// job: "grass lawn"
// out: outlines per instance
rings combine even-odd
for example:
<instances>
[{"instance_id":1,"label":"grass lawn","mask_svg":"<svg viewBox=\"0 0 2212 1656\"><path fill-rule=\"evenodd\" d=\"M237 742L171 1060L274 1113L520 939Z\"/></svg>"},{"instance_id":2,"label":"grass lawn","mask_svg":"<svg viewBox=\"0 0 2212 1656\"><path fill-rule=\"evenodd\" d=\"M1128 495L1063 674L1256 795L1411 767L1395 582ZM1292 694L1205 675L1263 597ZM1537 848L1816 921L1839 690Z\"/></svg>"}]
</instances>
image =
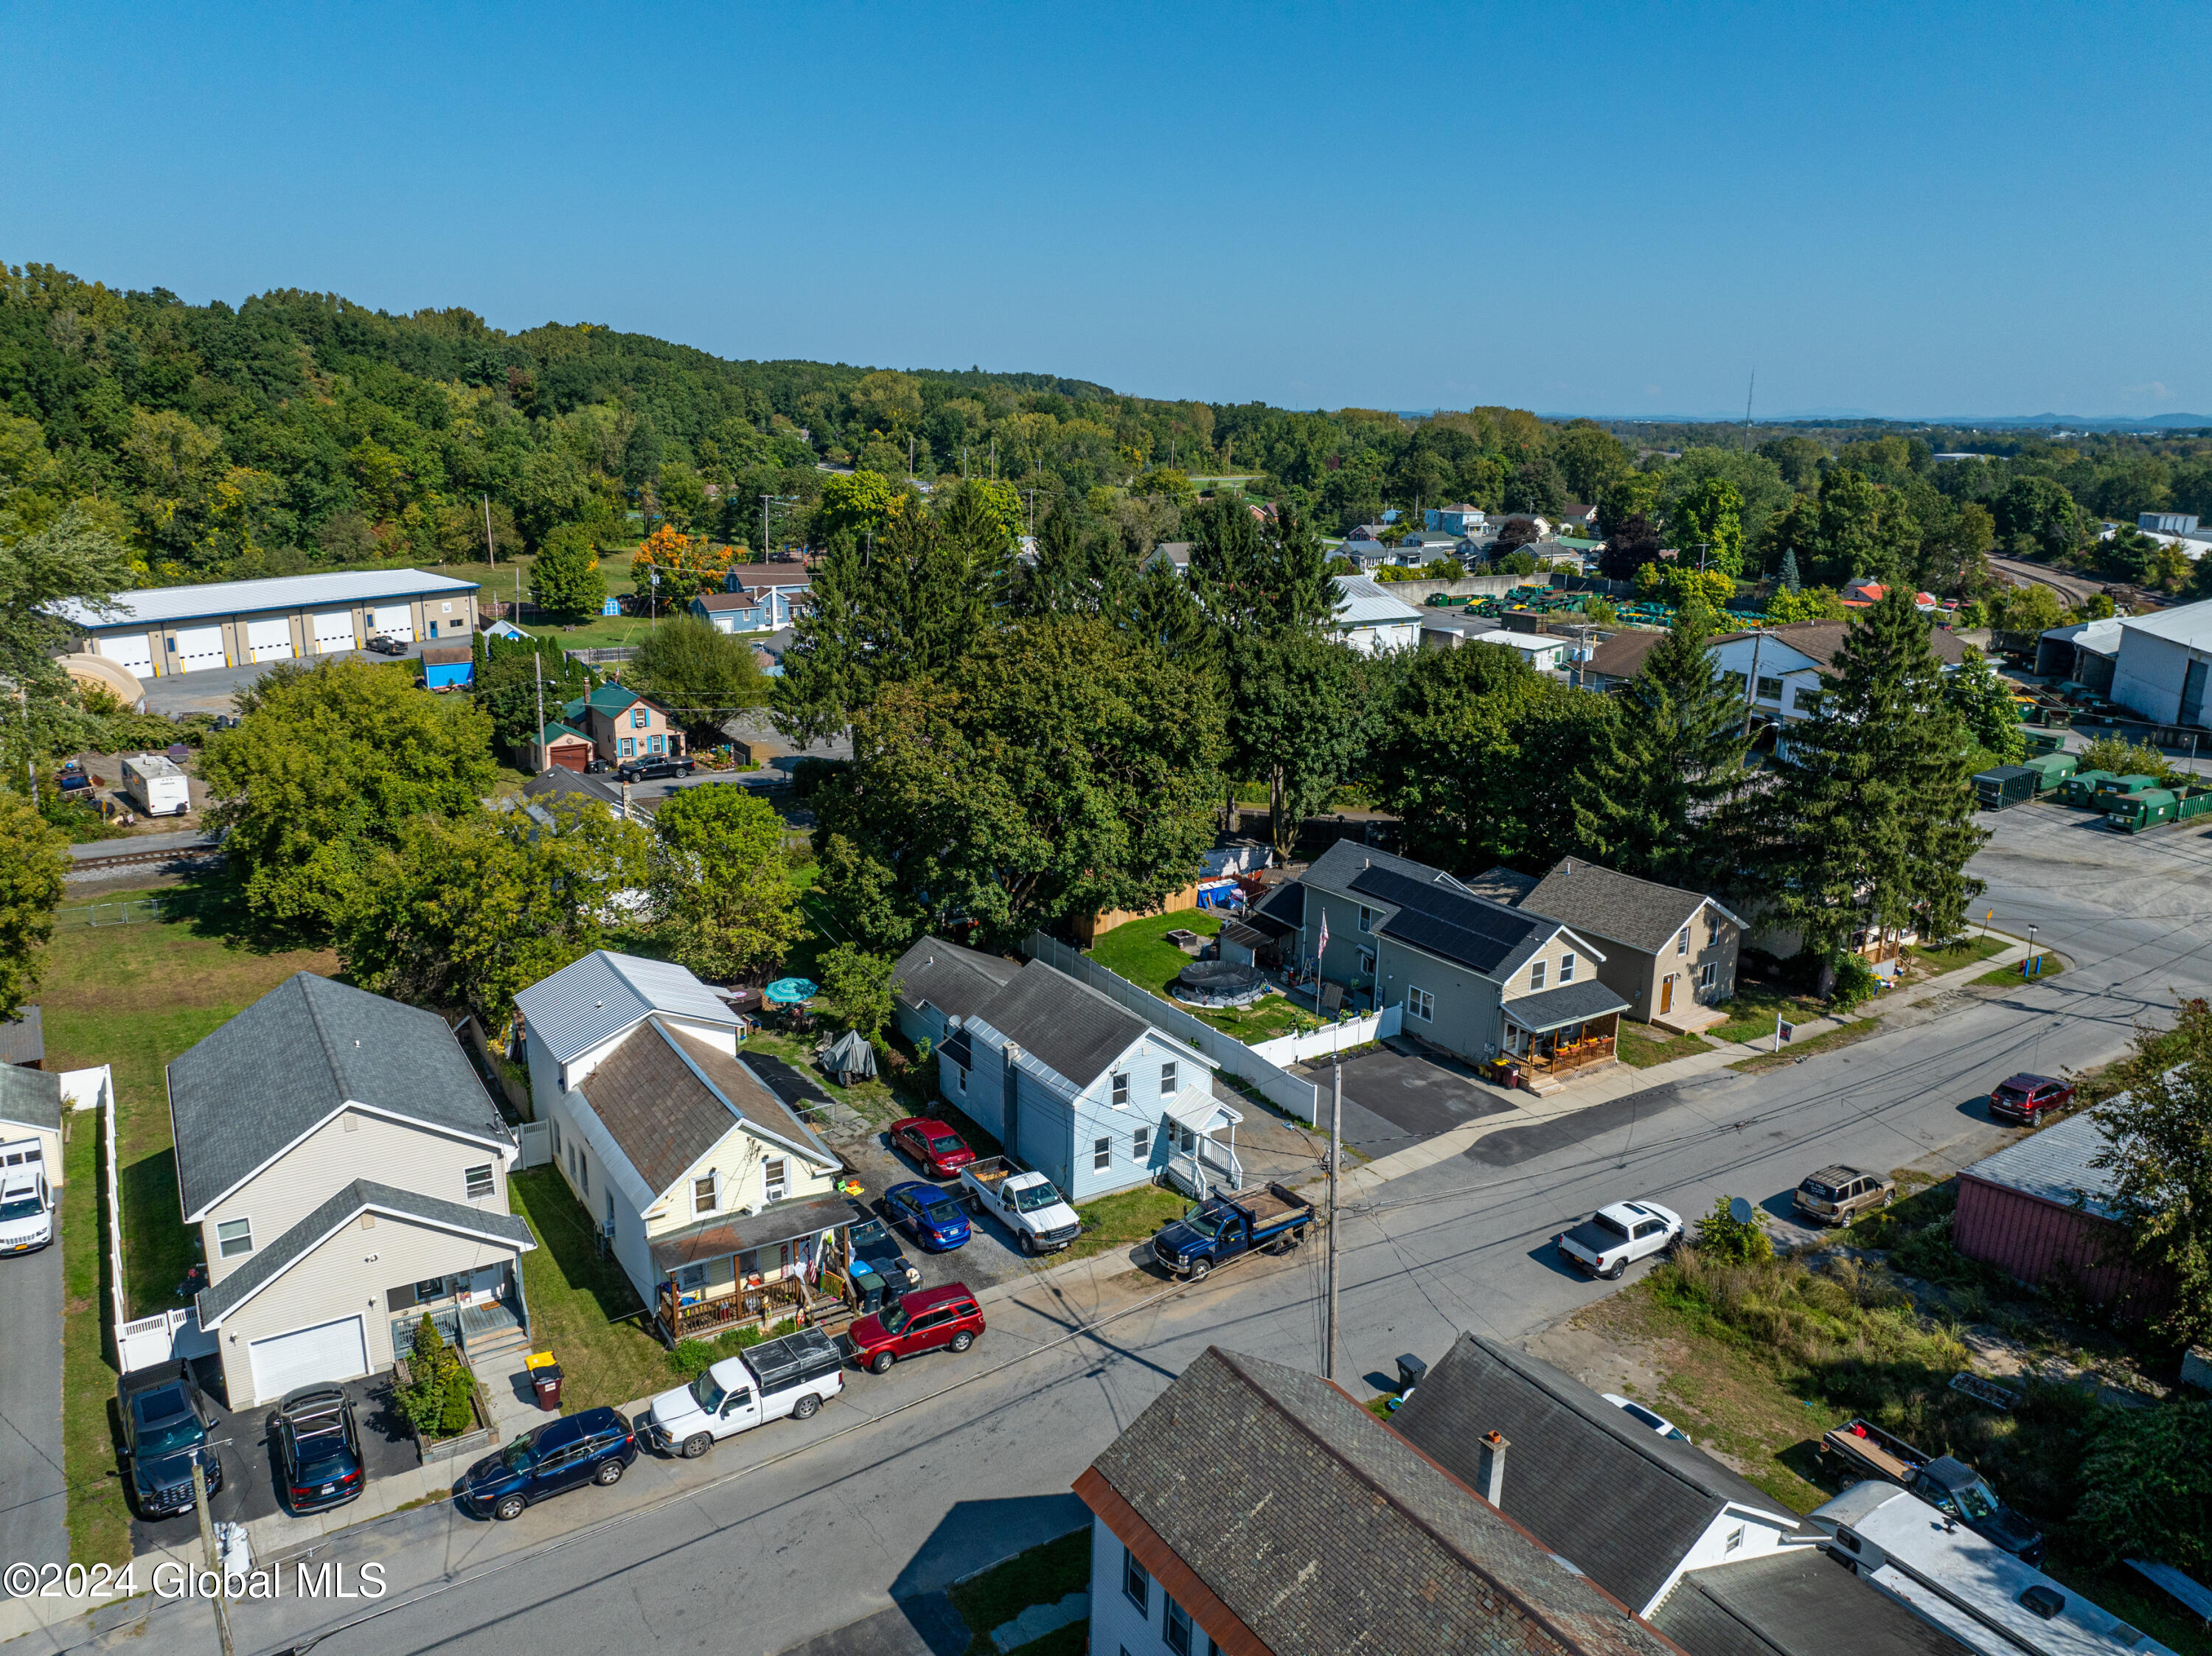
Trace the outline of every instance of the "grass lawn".
<instances>
[{"instance_id":1,"label":"grass lawn","mask_svg":"<svg viewBox=\"0 0 2212 1656\"><path fill-rule=\"evenodd\" d=\"M513 1173L509 1180L511 1204L526 1219L540 1247L522 1256L523 1284L536 1350L551 1351L563 1368L562 1411L570 1413L603 1404L620 1408L679 1383L667 1350L643 1327L643 1306L617 1262L599 1253L593 1228L556 1168L548 1166Z\"/></svg>"},{"instance_id":2,"label":"grass lawn","mask_svg":"<svg viewBox=\"0 0 2212 1656\"><path fill-rule=\"evenodd\" d=\"M2040 968L2033 978L2024 978L2021 972L2024 962L1995 969L1972 980L1977 985L2000 987L2015 986L2045 981L2062 974L2065 968L2062 958L2045 949L2040 955Z\"/></svg>"},{"instance_id":3,"label":"grass lawn","mask_svg":"<svg viewBox=\"0 0 2212 1656\"><path fill-rule=\"evenodd\" d=\"M1269 994L1246 1008L1207 1009L1193 1006L1184 1008L1201 1021L1248 1045L1323 1027L1322 1021L1282 994Z\"/></svg>"},{"instance_id":4,"label":"grass lawn","mask_svg":"<svg viewBox=\"0 0 2212 1656\"><path fill-rule=\"evenodd\" d=\"M1917 944L1907 945L1904 952L1916 978L1937 976L1972 965L2012 946L2012 938L1976 935L1966 937L1942 949L1929 949Z\"/></svg>"},{"instance_id":5,"label":"grass lawn","mask_svg":"<svg viewBox=\"0 0 2212 1656\"><path fill-rule=\"evenodd\" d=\"M1088 1590L1091 1563L1091 1531L1088 1526L1030 1549L950 1589L947 1595L972 1632L969 1656L994 1656L990 1632L1033 1605L1054 1604L1070 1593ZM1060 1651L1080 1652L1088 1625L1080 1620L1072 1627L1018 1648L1018 1656ZM1073 1643L1054 1642L1067 1632L1078 1635Z\"/></svg>"},{"instance_id":6,"label":"grass lawn","mask_svg":"<svg viewBox=\"0 0 2212 1656\"><path fill-rule=\"evenodd\" d=\"M1735 1061L1728 1067L1747 1073L1758 1073L1785 1065L1806 1056L1853 1044L1876 1033L1880 1027L1880 1019L1868 1018L1850 1022L1820 1034L1784 1044L1778 1052L1769 1052ZM1766 1033L1772 1034L1771 1024Z\"/></svg>"},{"instance_id":7,"label":"grass lawn","mask_svg":"<svg viewBox=\"0 0 2212 1656\"><path fill-rule=\"evenodd\" d=\"M1107 1196L1079 1206L1077 1211L1085 1230L1060 1256L1073 1260L1127 1248L1153 1235L1165 1223L1181 1217L1191 1204L1188 1198L1165 1186L1146 1186Z\"/></svg>"},{"instance_id":8,"label":"grass lawn","mask_svg":"<svg viewBox=\"0 0 2212 1656\"><path fill-rule=\"evenodd\" d=\"M1712 1050L1710 1043L1695 1034L1666 1036L1641 1026L1621 1022L1616 1043L1616 1053L1621 1062L1637 1068L1645 1068Z\"/></svg>"},{"instance_id":9,"label":"grass lawn","mask_svg":"<svg viewBox=\"0 0 2212 1656\"><path fill-rule=\"evenodd\" d=\"M1223 921L1214 911L1194 909L1144 917L1127 923L1097 937L1091 953L1096 963L1152 992L1163 995L1182 970L1191 963L1192 957L1164 939L1167 931L1183 928L1205 937L1218 935Z\"/></svg>"},{"instance_id":10,"label":"grass lawn","mask_svg":"<svg viewBox=\"0 0 2212 1656\"><path fill-rule=\"evenodd\" d=\"M64 1309L63 1336L64 1471L69 1490L66 1509L70 1561L86 1565L106 1562L120 1567L131 1555L126 1497L118 1471L109 1405L118 1380L105 1328L107 1282L103 1154L98 1115L84 1112L64 1116L64 1186L61 1206Z\"/></svg>"},{"instance_id":11,"label":"grass lawn","mask_svg":"<svg viewBox=\"0 0 2212 1656\"><path fill-rule=\"evenodd\" d=\"M1726 1005L1729 1021L1705 1032L1717 1041L1741 1042L1774 1034L1777 1016L1794 1023L1809 1021L1825 1014L1818 1000L1790 993L1764 984L1742 985Z\"/></svg>"}]
</instances>

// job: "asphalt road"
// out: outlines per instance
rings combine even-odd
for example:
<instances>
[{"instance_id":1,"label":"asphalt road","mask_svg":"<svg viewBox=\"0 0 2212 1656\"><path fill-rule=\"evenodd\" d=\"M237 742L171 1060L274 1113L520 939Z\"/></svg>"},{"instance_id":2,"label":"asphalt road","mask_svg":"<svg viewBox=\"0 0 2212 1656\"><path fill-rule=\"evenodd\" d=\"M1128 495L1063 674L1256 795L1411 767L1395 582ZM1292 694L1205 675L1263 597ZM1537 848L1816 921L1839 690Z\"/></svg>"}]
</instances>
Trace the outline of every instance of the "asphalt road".
<instances>
[{"instance_id":1,"label":"asphalt road","mask_svg":"<svg viewBox=\"0 0 2212 1656\"><path fill-rule=\"evenodd\" d=\"M58 1559L67 1556L65 1485L61 1461L63 1258L59 1240L36 1253L0 1260L0 1561Z\"/></svg>"},{"instance_id":2,"label":"asphalt road","mask_svg":"<svg viewBox=\"0 0 2212 1656\"><path fill-rule=\"evenodd\" d=\"M1321 1250L1310 1248L1178 1289L1133 1271L1082 1293L1042 1285L991 1308L992 1331L965 1357L939 1356L860 1377L812 1423L784 1422L717 1449L710 1470L728 1481L685 1493L673 1465L647 1459L614 1491L585 1490L498 1526L437 1507L396 1515L351 1534L317 1560L386 1565L391 1590L380 1602L257 1604L237 1611L241 1652L275 1652L319 1634L321 1656L423 1652L508 1656L665 1648L771 1653L939 1588L966 1572L1084 1520L1067 1488L1084 1466L1208 1343L1317 1368L1322 1362ZM2170 1013L2172 992L2211 990L2212 843L2203 835L2120 837L2054 808L2027 807L1990 820L1996 836L1978 863L2000 923L2033 924L2074 962L2063 977L1991 998L1906 1010L1878 1037L1754 1077L1725 1071L1620 1100L1566 1120L1509 1129L1365 1198L1343 1217L1340 1380L1356 1392L1384 1380L1400 1351L1436 1357L1461 1327L1515 1338L1614 1290L1563 1269L1548 1238L1604 1201L1648 1195L1691 1216L1733 1195L1773 1207L1819 1164L1962 1166L2010 1137L1986 1115L1987 1087L2014 1070L2094 1064L2123 1051L2137 1018ZM143 1607L100 1617L101 1645L156 1633L166 1649L214 1648L210 1614L200 1605Z\"/></svg>"},{"instance_id":3,"label":"asphalt road","mask_svg":"<svg viewBox=\"0 0 2212 1656\"><path fill-rule=\"evenodd\" d=\"M219 713L234 712L234 693L258 682L276 663L242 664L222 668L141 679L149 712L176 717L196 712ZM354 650L331 652L331 656L357 655L372 664L419 658L424 647L469 642L465 631L452 639L419 640L406 646L404 657ZM317 656L301 658L307 666L327 657Z\"/></svg>"}]
</instances>

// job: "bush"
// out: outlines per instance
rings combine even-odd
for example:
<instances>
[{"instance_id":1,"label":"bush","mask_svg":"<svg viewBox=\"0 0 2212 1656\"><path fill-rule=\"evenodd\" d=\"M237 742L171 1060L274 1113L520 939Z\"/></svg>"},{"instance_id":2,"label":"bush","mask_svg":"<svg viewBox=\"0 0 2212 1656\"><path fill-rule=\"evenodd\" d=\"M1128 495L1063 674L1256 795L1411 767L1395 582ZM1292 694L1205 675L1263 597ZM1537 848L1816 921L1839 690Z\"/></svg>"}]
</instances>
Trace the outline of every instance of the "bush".
<instances>
[{"instance_id":1,"label":"bush","mask_svg":"<svg viewBox=\"0 0 2212 1656\"><path fill-rule=\"evenodd\" d=\"M419 1320L411 1340L410 1376L407 1383L394 1389L396 1405L419 1437L426 1441L466 1428L468 1372L442 1336L428 1312ZM461 1383L461 1426L447 1428L455 1379Z\"/></svg>"},{"instance_id":2,"label":"bush","mask_svg":"<svg viewBox=\"0 0 2212 1656\"><path fill-rule=\"evenodd\" d=\"M2107 736L2091 742L2080 755L2079 767L2081 771L2106 770L2119 775L2146 774L2154 777L2163 786L2175 775L2174 767L2163 753L2149 743L2130 744L2120 737Z\"/></svg>"},{"instance_id":3,"label":"bush","mask_svg":"<svg viewBox=\"0 0 2212 1656\"><path fill-rule=\"evenodd\" d=\"M1740 1265L1773 1259L1774 1254L1771 1240L1756 1220L1739 1221L1731 1216L1729 1198L1717 1198L1713 1210L1698 1222L1696 1246L1700 1253L1716 1260Z\"/></svg>"},{"instance_id":4,"label":"bush","mask_svg":"<svg viewBox=\"0 0 2212 1656\"><path fill-rule=\"evenodd\" d=\"M750 1327L726 1332L712 1339L694 1339L681 1341L665 1356L672 1368L686 1380L696 1378L718 1362L767 1340L781 1337L795 1331L796 1323L787 1319L765 1330Z\"/></svg>"},{"instance_id":5,"label":"bush","mask_svg":"<svg viewBox=\"0 0 2212 1656\"><path fill-rule=\"evenodd\" d=\"M2106 1417L2080 1470L2084 1493L2077 1513L2082 1539L2107 1560L2146 1556L2196 1574L2212 1562L2212 1400L2172 1402L2158 1408L2114 1410Z\"/></svg>"},{"instance_id":6,"label":"bush","mask_svg":"<svg viewBox=\"0 0 2212 1656\"><path fill-rule=\"evenodd\" d=\"M1861 955L1845 951L1835 961L1833 986L1829 995L1829 1005L1838 1013L1848 1013L1872 997L1881 988L1881 980Z\"/></svg>"},{"instance_id":7,"label":"bush","mask_svg":"<svg viewBox=\"0 0 2212 1656\"><path fill-rule=\"evenodd\" d=\"M472 1423L471 1394L473 1390L473 1380L469 1368L457 1362L447 1377L439 1424L441 1435L450 1437L469 1430Z\"/></svg>"}]
</instances>

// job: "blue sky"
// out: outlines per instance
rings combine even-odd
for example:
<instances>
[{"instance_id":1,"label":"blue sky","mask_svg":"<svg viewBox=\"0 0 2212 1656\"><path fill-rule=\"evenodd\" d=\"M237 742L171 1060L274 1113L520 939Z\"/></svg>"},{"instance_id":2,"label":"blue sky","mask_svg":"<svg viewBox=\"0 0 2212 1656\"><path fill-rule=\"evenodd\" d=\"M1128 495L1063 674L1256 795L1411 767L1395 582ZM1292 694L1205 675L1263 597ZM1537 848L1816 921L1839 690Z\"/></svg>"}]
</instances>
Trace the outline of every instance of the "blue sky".
<instances>
[{"instance_id":1,"label":"blue sky","mask_svg":"<svg viewBox=\"0 0 2212 1656\"><path fill-rule=\"evenodd\" d=\"M467 305L501 327L594 320L737 355L1057 372L1152 396L1407 408L1494 403L1612 414L1739 411L1754 366L1762 412L1853 409L1888 415L2212 412L2208 131L2198 108L2212 9L2136 5L1003 7L139 6L0 4L0 256L202 300L286 286L331 290L385 309Z\"/></svg>"}]
</instances>

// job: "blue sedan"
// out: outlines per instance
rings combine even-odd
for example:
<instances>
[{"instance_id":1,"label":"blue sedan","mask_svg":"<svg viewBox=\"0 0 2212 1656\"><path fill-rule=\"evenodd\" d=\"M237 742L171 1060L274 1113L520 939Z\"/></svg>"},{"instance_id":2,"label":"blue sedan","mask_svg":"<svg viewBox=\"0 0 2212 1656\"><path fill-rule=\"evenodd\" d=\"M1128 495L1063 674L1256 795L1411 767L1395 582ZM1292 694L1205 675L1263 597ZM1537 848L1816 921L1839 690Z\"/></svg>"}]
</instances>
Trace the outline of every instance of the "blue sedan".
<instances>
[{"instance_id":1,"label":"blue sedan","mask_svg":"<svg viewBox=\"0 0 2212 1656\"><path fill-rule=\"evenodd\" d=\"M927 1251L945 1251L959 1247L971 1237L971 1224L961 1204L939 1186L920 1181L909 1181L892 1186L884 1193L886 1216Z\"/></svg>"}]
</instances>

